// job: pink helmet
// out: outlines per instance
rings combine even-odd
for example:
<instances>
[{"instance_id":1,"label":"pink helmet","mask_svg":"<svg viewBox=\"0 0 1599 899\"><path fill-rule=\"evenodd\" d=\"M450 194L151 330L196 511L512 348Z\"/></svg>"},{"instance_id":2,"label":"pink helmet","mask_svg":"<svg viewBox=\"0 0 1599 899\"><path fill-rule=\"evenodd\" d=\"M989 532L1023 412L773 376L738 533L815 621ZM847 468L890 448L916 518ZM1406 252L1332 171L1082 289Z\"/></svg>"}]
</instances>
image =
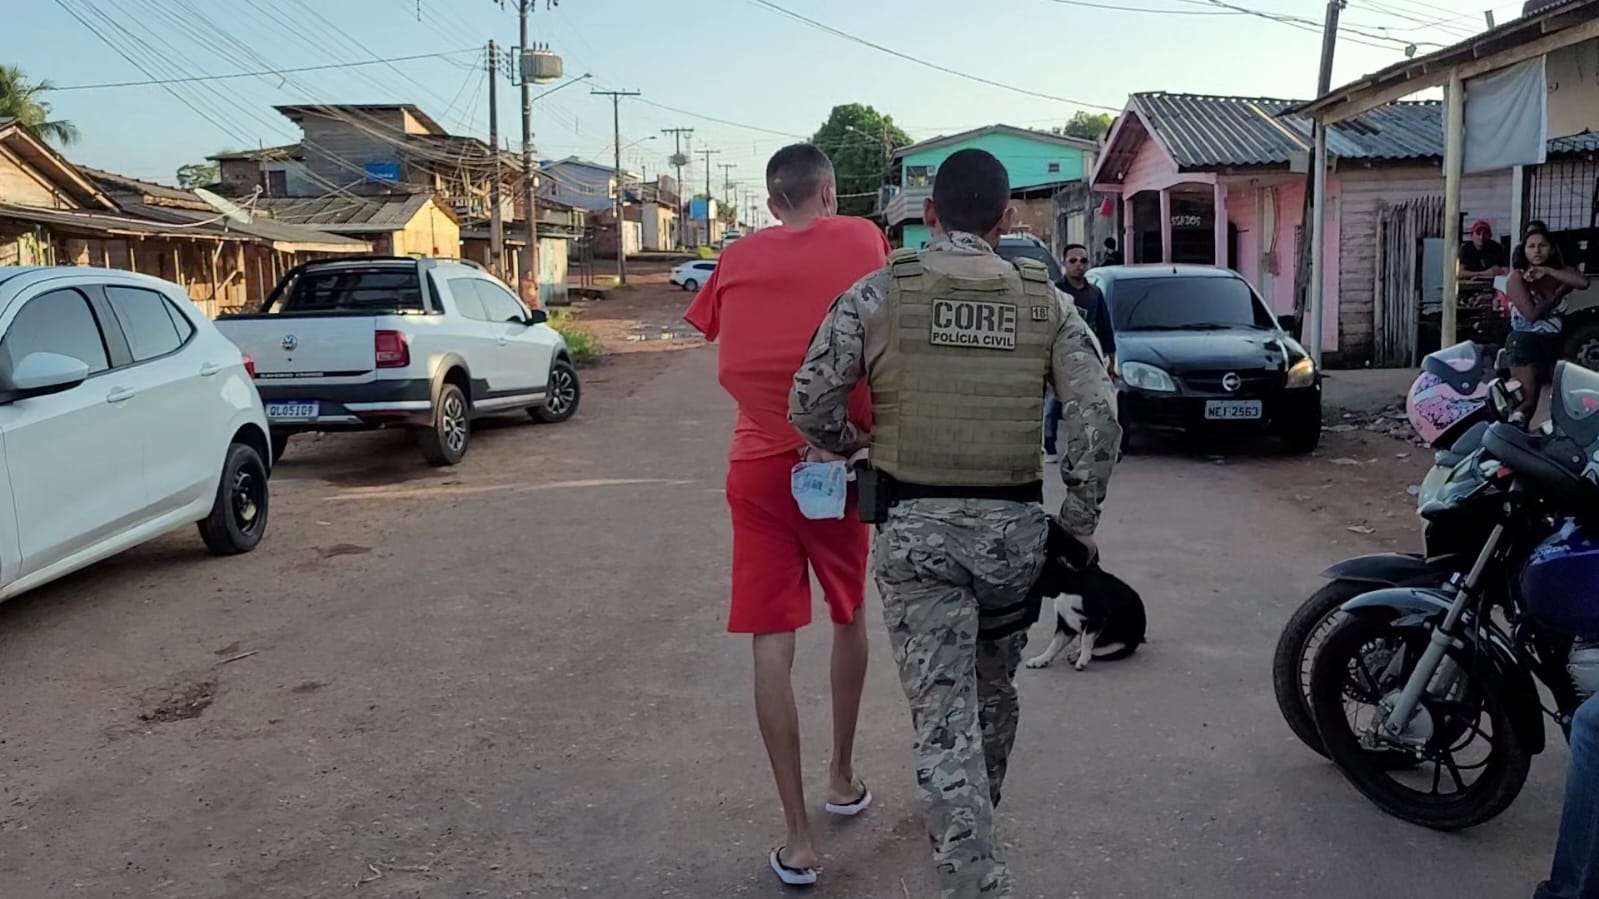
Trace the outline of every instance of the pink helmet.
<instances>
[{"instance_id":1,"label":"pink helmet","mask_svg":"<svg viewBox=\"0 0 1599 899\"><path fill-rule=\"evenodd\" d=\"M1420 374L1412 385L1407 398L1407 416L1421 439L1436 449L1446 448L1475 422L1491 415L1488 396L1490 382L1494 375L1494 359L1491 349L1468 341L1432 353L1423 360Z\"/></svg>"}]
</instances>

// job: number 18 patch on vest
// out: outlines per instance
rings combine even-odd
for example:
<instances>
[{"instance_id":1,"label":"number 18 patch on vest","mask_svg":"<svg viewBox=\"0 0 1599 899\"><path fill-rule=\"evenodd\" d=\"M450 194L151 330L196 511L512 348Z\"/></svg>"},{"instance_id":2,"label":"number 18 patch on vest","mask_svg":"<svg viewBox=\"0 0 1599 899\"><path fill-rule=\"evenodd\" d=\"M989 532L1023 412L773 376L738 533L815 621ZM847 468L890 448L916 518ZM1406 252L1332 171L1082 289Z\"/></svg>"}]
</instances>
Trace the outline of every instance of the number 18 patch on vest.
<instances>
[{"instance_id":1,"label":"number 18 patch on vest","mask_svg":"<svg viewBox=\"0 0 1599 899\"><path fill-rule=\"evenodd\" d=\"M960 300L935 300L932 306L930 342L934 345L1004 350L1015 350L1017 343L1018 319L1017 305L1012 304Z\"/></svg>"}]
</instances>

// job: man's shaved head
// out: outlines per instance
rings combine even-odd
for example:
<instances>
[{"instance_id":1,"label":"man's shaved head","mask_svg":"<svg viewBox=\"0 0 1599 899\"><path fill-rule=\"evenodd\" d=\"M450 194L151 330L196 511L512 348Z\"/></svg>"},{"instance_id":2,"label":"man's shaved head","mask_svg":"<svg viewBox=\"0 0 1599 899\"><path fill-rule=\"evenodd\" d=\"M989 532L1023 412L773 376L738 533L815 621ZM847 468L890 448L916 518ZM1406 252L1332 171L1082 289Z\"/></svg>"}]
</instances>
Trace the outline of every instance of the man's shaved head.
<instances>
[{"instance_id":1,"label":"man's shaved head","mask_svg":"<svg viewBox=\"0 0 1599 899\"><path fill-rule=\"evenodd\" d=\"M780 211L792 211L800 209L818 197L824 187L831 185L834 175L832 163L822 150L810 143L800 143L783 147L772 156L766 167L766 187L771 203Z\"/></svg>"},{"instance_id":2,"label":"man's shaved head","mask_svg":"<svg viewBox=\"0 0 1599 899\"><path fill-rule=\"evenodd\" d=\"M946 233L958 230L984 236L1000 225L1006 214L1010 198L1010 188L1007 170L997 158L985 151L973 148L957 151L942 162L937 169L931 200L938 221Z\"/></svg>"}]
</instances>

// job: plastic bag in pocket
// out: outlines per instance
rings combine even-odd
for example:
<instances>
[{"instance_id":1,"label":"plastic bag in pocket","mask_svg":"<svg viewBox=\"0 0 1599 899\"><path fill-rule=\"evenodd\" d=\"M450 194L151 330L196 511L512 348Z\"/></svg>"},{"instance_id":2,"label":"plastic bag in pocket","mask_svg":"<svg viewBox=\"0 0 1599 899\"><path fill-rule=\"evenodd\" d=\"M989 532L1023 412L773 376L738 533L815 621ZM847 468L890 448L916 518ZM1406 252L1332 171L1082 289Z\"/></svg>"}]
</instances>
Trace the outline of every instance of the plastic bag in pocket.
<instances>
[{"instance_id":1,"label":"plastic bag in pocket","mask_svg":"<svg viewBox=\"0 0 1599 899\"><path fill-rule=\"evenodd\" d=\"M846 464L842 461L827 462L803 462L795 465L791 472L791 491L804 517L814 520L841 519L845 516L848 473Z\"/></svg>"}]
</instances>

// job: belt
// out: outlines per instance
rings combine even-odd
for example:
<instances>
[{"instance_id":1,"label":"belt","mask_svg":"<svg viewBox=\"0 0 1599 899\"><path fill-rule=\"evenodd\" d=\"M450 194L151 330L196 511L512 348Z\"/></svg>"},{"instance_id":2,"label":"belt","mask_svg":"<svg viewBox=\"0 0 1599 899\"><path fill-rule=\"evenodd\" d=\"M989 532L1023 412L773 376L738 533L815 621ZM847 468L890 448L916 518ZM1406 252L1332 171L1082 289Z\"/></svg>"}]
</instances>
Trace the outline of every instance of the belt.
<instances>
[{"instance_id":1,"label":"belt","mask_svg":"<svg viewBox=\"0 0 1599 899\"><path fill-rule=\"evenodd\" d=\"M1041 503L1043 499L1043 484L1042 480L1020 485L992 486L962 485L927 485L892 479L892 495L895 502L919 499L961 499L994 500L1021 503Z\"/></svg>"}]
</instances>

